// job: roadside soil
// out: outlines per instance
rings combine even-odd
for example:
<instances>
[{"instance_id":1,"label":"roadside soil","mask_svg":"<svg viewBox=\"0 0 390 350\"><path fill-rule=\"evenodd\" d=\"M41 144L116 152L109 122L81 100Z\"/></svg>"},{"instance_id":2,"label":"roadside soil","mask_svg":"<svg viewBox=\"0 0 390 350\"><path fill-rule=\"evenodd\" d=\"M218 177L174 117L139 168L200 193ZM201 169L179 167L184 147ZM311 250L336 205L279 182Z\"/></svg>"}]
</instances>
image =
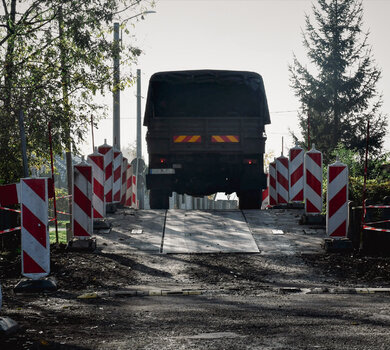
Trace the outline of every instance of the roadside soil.
<instances>
[{"instance_id":1,"label":"roadside soil","mask_svg":"<svg viewBox=\"0 0 390 350\"><path fill-rule=\"evenodd\" d=\"M107 305L113 306L115 299L106 298L76 299L87 292L104 292L119 290L161 289L174 290L201 290L208 293L256 295L261 291L268 291L272 288L283 286L313 287L320 286L363 287L390 287L390 258L386 257L363 256L356 253L346 254L318 254L265 256L258 254L227 254L165 255L136 253L127 255L106 254L99 249L93 252L74 252L66 250L64 245L51 245L51 277L57 281L58 291L51 294L25 295L21 296L13 294L13 288L20 279L21 256L9 253L0 254L0 277L3 293L3 305L0 316L7 316L18 322L21 328L18 332L6 337L0 338L0 349L89 349L87 339L101 336L93 330L98 327L111 327L118 322L118 313L103 312ZM93 320L92 324L85 330L80 330L80 325Z\"/></svg>"}]
</instances>

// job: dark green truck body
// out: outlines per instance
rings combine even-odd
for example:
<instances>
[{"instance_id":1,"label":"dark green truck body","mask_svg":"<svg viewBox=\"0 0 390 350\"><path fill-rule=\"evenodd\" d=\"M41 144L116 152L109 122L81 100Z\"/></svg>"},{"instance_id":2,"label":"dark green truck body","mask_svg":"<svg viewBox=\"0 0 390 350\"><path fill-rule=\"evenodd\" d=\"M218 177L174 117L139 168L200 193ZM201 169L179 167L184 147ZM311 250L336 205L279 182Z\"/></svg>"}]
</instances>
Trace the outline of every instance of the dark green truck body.
<instances>
[{"instance_id":1,"label":"dark green truck body","mask_svg":"<svg viewBox=\"0 0 390 350\"><path fill-rule=\"evenodd\" d=\"M173 192L198 196L208 195L218 192L237 193L240 200L240 208L259 208L261 198L261 190L266 187L266 177L263 170L263 157L265 146L264 126L271 122L262 78L258 73L235 71L200 70L198 71L180 71L155 73L150 80L144 122L148 129L146 138L149 156L149 172L146 177L147 187L150 191L151 208L167 208L168 197Z\"/></svg>"}]
</instances>

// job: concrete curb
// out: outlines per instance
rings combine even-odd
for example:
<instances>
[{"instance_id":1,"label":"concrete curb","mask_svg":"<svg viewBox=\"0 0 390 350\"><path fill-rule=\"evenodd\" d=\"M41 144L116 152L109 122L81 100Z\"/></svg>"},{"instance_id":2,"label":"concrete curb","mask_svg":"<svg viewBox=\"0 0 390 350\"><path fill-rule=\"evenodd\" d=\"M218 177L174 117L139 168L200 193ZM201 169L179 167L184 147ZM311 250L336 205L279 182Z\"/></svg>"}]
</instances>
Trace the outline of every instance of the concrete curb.
<instances>
[{"instance_id":1,"label":"concrete curb","mask_svg":"<svg viewBox=\"0 0 390 350\"><path fill-rule=\"evenodd\" d=\"M108 297L119 298L134 297L157 296L188 296L201 295L219 292L235 291L239 290L236 288L226 288L228 289L216 290L194 289L161 289L139 290L124 290L100 292L91 292L82 294L76 297L78 299L92 299ZM264 292L266 290L275 292L279 294L359 294L390 294L390 288L332 288L322 287L310 288L288 287L273 287L269 286L262 289Z\"/></svg>"},{"instance_id":2,"label":"concrete curb","mask_svg":"<svg viewBox=\"0 0 390 350\"><path fill-rule=\"evenodd\" d=\"M302 293L305 294L390 294L390 288L342 288L344 287L338 288L328 288L324 287L320 288L301 288L281 287L279 288L274 288L274 290L280 294Z\"/></svg>"},{"instance_id":3,"label":"concrete curb","mask_svg":"<svg viewBox=\"0 0 390 350\"><path fill-rule=\"evenodd\" d=\"M206 290L191 290L185 289L181 290L181 289L176 290L158 289L154 289L152 290L129 290L115 291L99 292L85 293L78 296L77 295L77 299L93 299L107 297L114 297L118 298L123 297L158 296L169 296L173 295L178 296L183 296L202 295Z\"/></svg>"}]
</instances>

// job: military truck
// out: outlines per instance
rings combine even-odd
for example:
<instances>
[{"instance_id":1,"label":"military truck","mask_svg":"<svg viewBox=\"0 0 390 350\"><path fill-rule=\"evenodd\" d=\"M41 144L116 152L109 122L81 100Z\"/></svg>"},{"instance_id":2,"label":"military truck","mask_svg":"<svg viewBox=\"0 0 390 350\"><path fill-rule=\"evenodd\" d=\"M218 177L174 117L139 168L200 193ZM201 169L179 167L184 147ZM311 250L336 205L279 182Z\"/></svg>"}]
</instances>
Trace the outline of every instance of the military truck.
<instances>
[{"instance_id":1,"label":"military truck","mask_svg":"<svg viewBox=\"0 0 390 350\"><path fill-rule=\"evenodd\" d=\"M262 77L255 72L216 70L191 70L189 71L172 71L155 73L150 79L145 111L144 124L147 128L146 138L149 157L149 170L146 176L147 187L150 191L150 205L152 209L168 208L170 195L174 192L196 196L203 196L221 192L228 194L237 192L240 209L260 209L262 189L266 187L266 178L263 168L263 156L265 148L265 125L270 123L270 116Z\"/></svg>"}]
</instances>

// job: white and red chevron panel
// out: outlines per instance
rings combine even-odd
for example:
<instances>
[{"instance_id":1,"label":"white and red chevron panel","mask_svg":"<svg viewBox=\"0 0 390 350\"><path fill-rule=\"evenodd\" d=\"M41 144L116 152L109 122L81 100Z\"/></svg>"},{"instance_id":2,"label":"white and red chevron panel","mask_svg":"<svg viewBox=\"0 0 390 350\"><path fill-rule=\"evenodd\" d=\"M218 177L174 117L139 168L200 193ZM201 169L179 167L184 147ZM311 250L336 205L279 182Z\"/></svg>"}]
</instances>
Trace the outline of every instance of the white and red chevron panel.
<instances>
[{"instance_id":1,"label":"white and red chevron panel","mask_svg":"<svg viewBox=\"0 0 390 350\"><path fill-rule=\"evenodd\" d=\"M289 163L288 158L282 155L276 159L276 179L277 201L278 204L287 204L289 200Z\"/></svg>"},{"instance_id":2,"label":"white and red chevron panel","mask_svg":"<svg viewBox=\"0 0 390 350\"><path fill-rule=\"evenodd\" d=\"M137 176L133 174L132 177L132 200L131 204L132 208L137 209L138 209L138 199L137 182Z\"/></svg>"},{"instance_id":3,"label":"white and red chevron panel","mask_svg":"<svg viewBox=\"0 0 390 350\"><path fill-rule=\"evenodd\" d=\"M113 153L114 151L113 168L113 202L116 203L120 203L121 199L122 183L122 169L123 157L122 152L115 148L114 147Z\"/></svg>"},{"instance_id":4,"label":"white and red chevron panel","mask_svg":"<svg viewBox=\"0 0 390 350\"><path fill-rule=\"evenodd\" d=\"M297 146L290 149L289 154L289 198L290 202L303 202L304 198L304 152L303 148Z\"/></svg>"},{"instance_id":5,"label":"white and red chevron panel","mask_svg":"<svg viewBox=\"0 0 390 350\"><path fill-rule=\"evenodd\" d=\"M22 275L29 278L36 280L46 276L50 273L50 245L48 227L48 193L47 178L26 178L21 180L21 241L22 263Z\"/></svg>"},{"instance_id":6,"label":"white and red chevron panel","mask_svg":"<svg viewBox=\"0 0 390 350\"><path fill-rule=\"evenodd\" d=\"M277 203L276 181L276 161L274 161L269 164L269 175L268 179L269 197L269 205L272 206L276 205Z\"/></svg>"},{"instance_id":7,"label":"white and red chevron panel","mask_svg":"<svg viewBox=\"0 0 390 350\"><path fill-rule=\"evenodd\" d=\"M133 176L131 163L127 165L126 188L126 195L125 206L131 207L132 205L132 180Z\"/></svg>"},{"instance_id":8,"label":"white and red chevron panel","mask_svg":"<svg viewBox=\"0 0 390 350\"><path fill-rule=\"evenodd\" d=\"M322 161L322 153L314 148L314 144L312 149L305 154L305 175L304 186L305 208L305 213L308 215L316 215L321 213L323 204L322 197L322 182L323 178Z\"/></svg>"},{"instance_id":9,"label":"white and red chevron panel","mask_svg":"<svg viewBox=\"0 0 390 350\"><path fill-rule=\"evenodd\" d=\"M93 219L103 219L106 215L106 210L104 190L104 181L105 177L104 162L104 156L98 152L96 147L93 154L88 155L88 163L92 166L93 186L92 207L93 205Z\"/></svg>"},{"instance_id":10,"label":"white and red chevron panel","mask_svg":"<svg viewBox=\"0 0 390 350\"><path fill-rule=\"evenodd\" d=\"M107 144L106 139L104 144L98 147L98 152L103 155L104 155L104 160L105 178L104 182L105 194L105 199L106 203L112 203L113 199L113 160L114 156L113 147Z\"/></svg>"},{"instance_id":11,"label":"white and red chevron panel","mask_svg":"<svg viewBox=\"0 0 390 350\"><path fill-rule=\"evenodd\" d=\"M338 161L328 166L328 176L327 199L327 208L326 227L328 236L334 238L344 238L347 236L348 228L348 169L346 165Z\"/></svg>"},{"instance_id":12,"label":"white and red chevron panel","mask_svg":"<svg viewBox=\"0 0 390 350\"><path fill-rule=\"evenodd\" d=\"M92 166L84 161L78 164L73 167L73 211L72 222L73 234L75 238L84 239L90 238L93 232L92 195L93 195L92 182Z\"/></svg>"},{"instance_id":13,"label":"white and red chevron panel","mask_svg":"<svg viewBox=\"0 0 390 350\"><path fill-rule=\"evenodd\" d=\"M126 198L127 180L127 173L128 161L126 157L123 157L122 164L122 178L121 201L120 203L124 206L126 202Z\"/></svg>"}]
</instances>

